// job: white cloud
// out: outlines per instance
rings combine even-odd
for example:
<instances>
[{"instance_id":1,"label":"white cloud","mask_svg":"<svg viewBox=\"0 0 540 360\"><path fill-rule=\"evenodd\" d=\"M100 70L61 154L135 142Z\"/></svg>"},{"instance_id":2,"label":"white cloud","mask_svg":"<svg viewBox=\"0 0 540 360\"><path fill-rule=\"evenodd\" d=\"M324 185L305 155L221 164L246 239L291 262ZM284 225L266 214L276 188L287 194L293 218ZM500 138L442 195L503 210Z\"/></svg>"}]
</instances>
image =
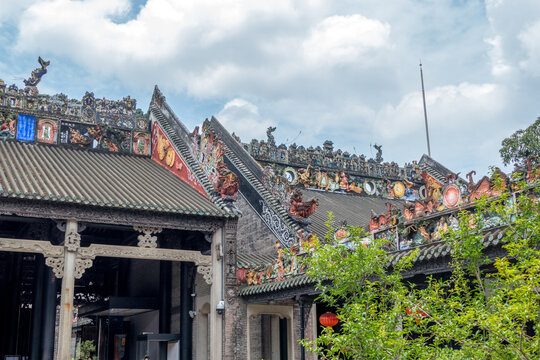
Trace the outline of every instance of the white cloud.
<instances>
[{"instance_id":1,"label":"white cloud","mask_svg":"<svg viewBox=\"0 0 540 360\"><path fill-rule=\"evenodd\" d=\"M519 39L527 54L527 58L520 62L520 66L525 69L529 71L537 76L540 76L540 20L525 28L518 36Z\"/></svg>"},{"instance_id":2,"label":"white cloud","mask_svg":"<svg viewBox=\"0 0 540 360\"><path fill-rule=\"evenodd\" d=\"M390 25L376 20L370 19L358 14L346 16L332 16L325 19L314 27L311 31L310 36L302 44L305 57L307 58L308 62L318 64L354 63L360 60L365 61L372 51L388 45L390 30Z\"/></svg>"},{"instance_id":3,"label":"white cloud","mask_svg":"<svg viewBox=\"0 0 540 360\"><path fill-rule=\"evenodd\" d=\"M428 116L429 126L443 131L447 133L464 131L472 126L478 126L487 122L498 113L505 103L504 99L505 91L500 86L493 84L476 84L462 83L456 86L450 85L429 89L426 94L426 104ZM424 127L424 120L422 96L420 92L413 92L405 95L397 106L389 105L384 106L377 114L377 130L385 139L390 140L409 135L421 133Z\"/></svg>"},{"instance_id":4,"label":"white cloud","mask_svg":"<svg viewBox=\"0 0 540 360\"><path fill-rule=\"evenodd\" d=\"M0 78L17 80L25 76L33 69L38 54L52 62L39 89L81 93L88 89L109 97L130 94L138 97L138 105L145 108L153 85L158 84L181 119L189 118L188 127L192 127L215 111L218 118L245 140L253 137L264 138L267 126L277 126L276 137L305 145L320 145L326 139L334 140L335 146L369 154L369 143L383 143L385 159L403 162L418 158L424 150L423 115L418 69L418 57L424 62L430 129L434 154L452 150L463 159L447 160L456 163L477 156L484 162L493 163L498 157L495 139L490 143L476 140L480 133L498 139L533 120L538 114L539 78L530 75L539 73L540 55L538 25L540 18L539 0L440 1L393 0L391 6L380 0L353 1L309 0L147 0L136 13L130 0L0 0L0 23L5 31L0 34Z\"/></svg>"},{"instance_id":5,"label":"white cloud","mask_svg":"<svg viewBox=\"0 0 540 360\"><path fill-rule=\"evenodd\" d=\"M513 68L507 64L504 56L501 44L501 36L496 36L494 37L485 39L486 43L492 46L492 49L488 52L492 62L491 73L495 76L500 76L508 74Z\"/></svg>"},{"instance_id":6,"label":"white cloud","mask_svg":"<svg viewBox=\"0 0 540 360\"><path fill-rule=\"evenodd\" d=\"M246 100L240 98L236 98L226 103L216 117L229 132L235 132L235 134L241 136L243 141L248 141L253 138L264 138L267 127L274 125L271 121L262 118L256 105Z\"/></svg>"},{"instance_id":7,"label":"white cloud","mask_svg":"<svg viewBox=\"0 0 540 360\"><path fill-rule=\"evenodd\" d=\"M18 19L22 12L26 9L31 5L39 1L40 0L16 0L18 1L10 0L0 0L0 28L4 23L8 23L14 19Z\"/></svg>"}]
</instances>

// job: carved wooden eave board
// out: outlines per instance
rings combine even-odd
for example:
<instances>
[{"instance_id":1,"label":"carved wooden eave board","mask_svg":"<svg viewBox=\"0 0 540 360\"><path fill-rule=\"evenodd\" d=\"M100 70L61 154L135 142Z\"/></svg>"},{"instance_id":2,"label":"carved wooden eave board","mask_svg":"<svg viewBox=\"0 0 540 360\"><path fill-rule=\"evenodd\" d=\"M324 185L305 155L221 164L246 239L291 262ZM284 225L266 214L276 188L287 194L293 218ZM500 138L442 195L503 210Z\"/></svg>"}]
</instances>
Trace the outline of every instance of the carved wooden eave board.
<instances>
[{"instance_id":1,"label":"carved wooden eave board","mask_svg":"<svg viewBox=\"0 0 540 360\"><path fill-rule=\"evenodd\" d=\"M66 204L42 201L36 201L20 199L0 199L0 214L34 218L59 219L57 220L72 219L82 222L129 226L130 227L135 225L152 227L157 226L164 228L195 231L213 232L224 225L224 219L215 217L188 215L182 215L171 213L167 213L143 211L108 208L103 208L78 204Z\"/></svg>"}]
</instances>

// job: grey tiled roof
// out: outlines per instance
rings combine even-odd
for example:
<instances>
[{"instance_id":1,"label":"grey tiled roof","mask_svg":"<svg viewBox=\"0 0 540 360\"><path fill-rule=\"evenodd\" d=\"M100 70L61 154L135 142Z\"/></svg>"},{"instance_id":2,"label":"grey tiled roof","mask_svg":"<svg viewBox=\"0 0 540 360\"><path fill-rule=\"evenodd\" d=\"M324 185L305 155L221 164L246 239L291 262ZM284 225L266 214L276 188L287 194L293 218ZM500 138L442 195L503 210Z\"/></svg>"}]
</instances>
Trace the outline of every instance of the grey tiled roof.
<instances>
[{"instance_id":1,"label":"grey tiled roof","mask_svg":"<svg viewBox=\"0 0 540 360\"><path fill-rule=\"evenodd\" d=\"M274 264L275 260L276 260L277 256L271 255L246 254L237 254L237 268L244 268L257 267L269 265Z\"/></svg>"},{"instance_id":2,"label":"grey tiled roof","mask_svg":"<svg viewBox=\"0 0 540 360\"><path fill-rule=\"evenodd\" d=\"M271 292L284 290L299 287L305 285L310 285L314 283L306 274L302 274L296 276L287 278L283 280L276 282L264 283L264 284L249 286L242 288L239 292L239 296L247 296L261 294Z\"/></svg>"},{"instance_id":3,"label":"grey tiled roof","mask_svg":"<svg viewBox=\"0 0 540 360\"><path fill-rule=\"evenodd\" d=\"M308 226L308 230L315 233L320 238L324 236L328 230L325 223L328 219L328 214L331 210L335 218L334 220L338 226L340 221L346 221L347 225L356 226L361 226L367 231L371 215L371 210L378 214L387 213L387 202L394 204L399 208L402 208L403 201L386 199L379 197L371 197L348 194L309 190L303 190L303 197L305 202L314 197L319 200L319 204L315 213L309 219L313 222Z\"/></svg>"},{"instance_id":4,"label":"grey tiled roof","mask_svg":"<svg viewBox=\"0 0 540 360\"><path fill-rule=\"evenodd\" d=\"M108 207L159 212L227 217L232 215L220 208L194 189L148 157L95 152L55 146L7 141L0 141L0 197L80 204L102 207Z\"/></svg>"}]
</instances>

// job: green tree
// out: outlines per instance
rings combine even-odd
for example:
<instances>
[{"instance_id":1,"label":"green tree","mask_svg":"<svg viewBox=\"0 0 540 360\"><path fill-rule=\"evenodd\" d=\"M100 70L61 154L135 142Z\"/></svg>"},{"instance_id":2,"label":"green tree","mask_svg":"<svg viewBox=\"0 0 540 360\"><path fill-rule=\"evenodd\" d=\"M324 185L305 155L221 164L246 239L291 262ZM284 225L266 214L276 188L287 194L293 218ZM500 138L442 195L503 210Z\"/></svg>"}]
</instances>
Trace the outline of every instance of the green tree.
<instances>
[{"instance_id":1,"label":"green tree","mask_svg":"<svg viewBox=\"0 0 540 360\"><path fill-rule=\"evenodd\" d=\"M80 348L80 357L81 359L86 360L95 352L96 348L93 340L86 340L81 343Z\"/></svg>"},{"instance_id":2,"label":"green tree","mask_svg":"<svg viewBox=\"0 0 540 360\"><path fill-rule=\"evenodd\" d=\"M537 164L540 159L540 117L535 122L526 129L517 131L509 137L502 141L502 146L500 150L500 155L505 166L513 163L519 167L524 165L527 158L534 157Z\"/></svg>"},{"instance_id":3,"label":"green tree","mask_svg":"<svg viewBox=\"0 0 540 360\"><path fill-rule=\"evenodd\" d=\"M316 243L314 253L306 259L308 274L314 279L321 294L318 300L334 308L340 320L340 331L325 328L315 342L304 341L305 345L327 359L540 359L540 205L537 188L523 190L514 198L507 193L497 199L480 200L474 213L459 212L459 226L449 231L444 238L452 250L452 273L450 278L431 277L422 285L406 283L402 276L403 271L411 268L417 255L415 251L393 265L393 255L382 249L387 240L374 240L368 248L361 245L366 235L361 229L349 227L352 248L332 243L332 235ZM487 217L497 220L499 230L504 231L503 245L508 255L490 261L483 252ZM330 235L335 231L330 226Z\"/></svg>"}]
</instances>

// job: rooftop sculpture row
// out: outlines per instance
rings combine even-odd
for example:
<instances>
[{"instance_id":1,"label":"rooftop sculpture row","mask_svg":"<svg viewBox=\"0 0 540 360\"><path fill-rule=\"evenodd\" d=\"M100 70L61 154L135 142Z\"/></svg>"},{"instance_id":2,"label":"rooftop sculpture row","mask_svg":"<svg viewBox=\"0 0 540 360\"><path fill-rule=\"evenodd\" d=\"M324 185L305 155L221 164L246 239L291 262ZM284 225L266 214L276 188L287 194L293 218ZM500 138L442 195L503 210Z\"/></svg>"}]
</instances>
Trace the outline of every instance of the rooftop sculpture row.
<instances>
[{"instance_id":1,"label":"rooftop sculpture row","mask_svg":"<svg viewBox=\"0 0 540 360\"><path fill-rule=\"evenodd\" d=\"M149 120L140 109L136 109L136 101L128 96L118 101L104 99L96 99L93 93L87 92L81 100L70 99L64 94L49 95L39 94L37 86L47 71L50 61L45 61L40 56L38 60L41 66L33 71L30 77L24 81L26 86L20 90L15 84L8 86L0 79L0 139L14 139L31 142L69 145L79 148L94 149L115 152L132 152L139 155L150 155L150 133Z\"/></svg>"},{"instance_id":2,"label":"rooftop sculpture row","mask_svg":"<svg viewBox=\"0 0 540 360\"><path fill-rule=\"evenodd\" d=\"M322 169L326 171L335 171L339 169L351 174L382 178L414 178L413 169L413 165L410 164L401 169L396 162L383 162L382 151L382 145L375 145L374 147L377 151L375 159L368 159L363 155L350 154L346 151L339 150L334 150L332 141L325 141L322 148L320 146L307 148L293 144L287 146L283 144L277 146L273 134L275 127L270 127L267 131L267 141L262 140L260 141L253 139L249 144L243 144L244 148L258 161L286 164L295 168L301 168Z\"/></svg>"},{"instance_id":3,"label":"rooftop sculpture row","mask_svg":"<svg viewBox=\"0 0 540 360\"><path fill-rule=\"evenodd\" d=\"M387 214L372 214L369 226L369 230L377 237L384 237L395 241L389 245L391 250L399 250L430 243L441 240L443 235L449 228L457 226L456 213L461 210L474 211L475 203L483 197L496 197L507 191L511 191L516 187L501 170L495 169L491 177L485 176L475 183L472 177L474 170L467 175L469 182L464 182L454 179L443 184L437 183L431 183L428 188L429 195L426 199L413 202L405 202L402 209L388 205ZM526 183L531 185L537 183L540 179L540 167L534 167L529 161L528 168L523 179ZM481 224L471 224L471 226L491 227L498 225L499 221L496 217L486 217Z\"/></svg>"}]
</instances>

